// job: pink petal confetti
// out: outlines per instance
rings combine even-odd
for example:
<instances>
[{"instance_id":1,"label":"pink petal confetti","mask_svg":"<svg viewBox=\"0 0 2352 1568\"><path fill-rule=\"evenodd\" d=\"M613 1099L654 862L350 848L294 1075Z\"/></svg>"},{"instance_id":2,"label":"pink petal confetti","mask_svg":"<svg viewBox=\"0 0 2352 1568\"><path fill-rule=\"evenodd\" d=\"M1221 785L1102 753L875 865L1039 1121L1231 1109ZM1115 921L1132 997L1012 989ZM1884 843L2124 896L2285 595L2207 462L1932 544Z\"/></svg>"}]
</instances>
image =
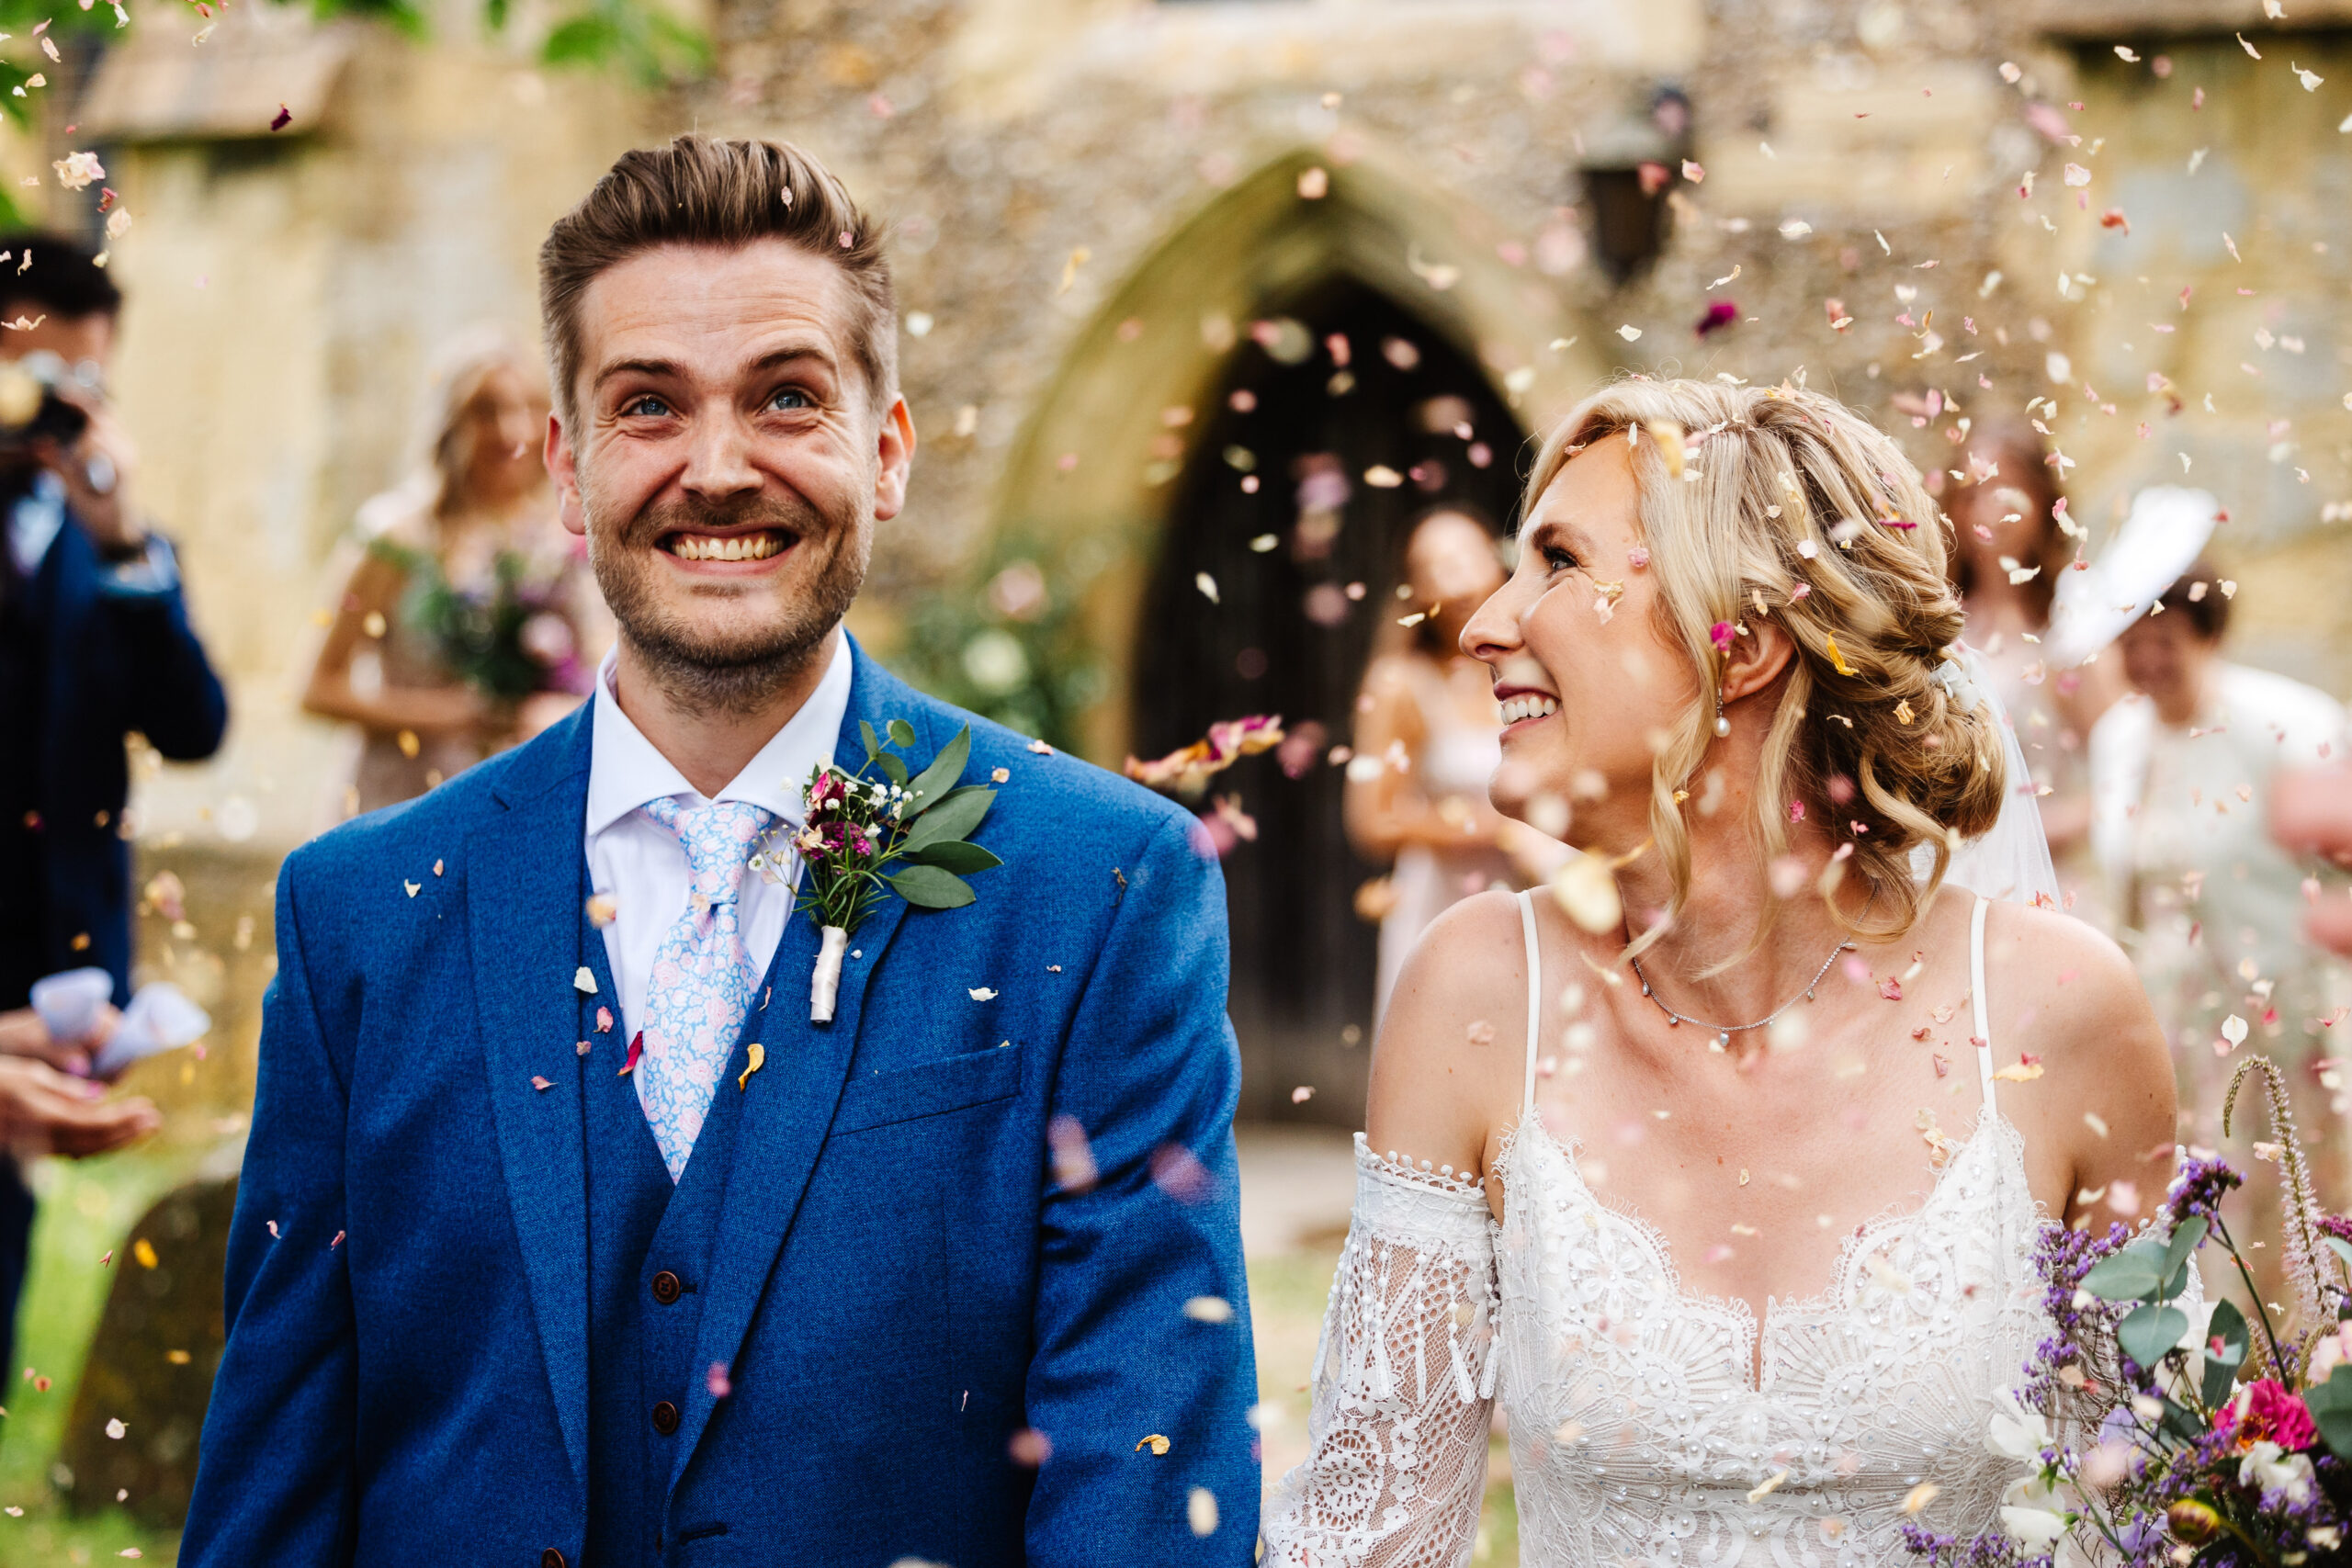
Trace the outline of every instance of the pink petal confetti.
<instances>
[{"instance_id":1,"label":"pink petal confetti","mask_svg":"<svg viewBox=\"0 0 2352 1568\"><path fill-rule=\"evenodd\" d=\"M1046 1132L1056 1181L1066 1192L1083 1192L1094 1186L1099 1171L1082 1125L1076 1117L1065 1112L1053 1116Z\"/></svg>"},{"instance_id":2,"label":"pink petal confetti","mask_svg":"<svg viewBox=\"0 0 2352 1568\"><path fill-rule=\"evenodd\" d=\"M553 1087L550 1080L542 1076L534 1075L531 1080L532 1086L536 1090L543 1092Z\"/></svg>"},{"instance_id":3,"label":"pink petal confetti","mask_svg":"<svg viewBox=\"0 0 2352 1568\"><path fill-rule=\"evenodd\" d=\"M1711 640L1717 650L1727 652L1731 647L1735 635L1735 629L1730 622L1719 621L1712 626L1709 633Z\"/></svg>"},{"instance_id":4,"label":"pink petal confetti","mask_svg":"<svg viewBox=\"0 0 2352 1568\"><path fill-rule=\"evenodd\" d=\"M1291 1101L1295 1104L1306 1103L1313 1098L1316 1089L1311 1086L1298 1086L1294 1089L1291 1094Z\"/></svg>"},{"instance_id":5,"label":"pink petal confetti","mask_svg":"<svg viewBox=\"0 0 2352 1568\"><path fill-rule=\"evenodd\" d=\"M1883 998L1892 1001L1901 1001L1902 992L1899 981L1892 976L1881 980L1878 987L1879 993Z\"/></svg>"},{"instance_id":6,"label":"pink petal confetti","mask_svg":"<svg viewBox=\"0 0 2352 1568\"><path fill-rule=\"evenodd\" d=\"M266 1222L266 1227L272 1238L276 1239L279 1238L279 1228L277 1223L273 1219Z\"/></svg>"},{"instance_id":7,"label":"pink petal confetti","mask_svg":"<svg viewBox=\"0 0 2352 1568\"><path fill-rule=\"evenodd\" d=\"M283 130L291 123L292 118L289 108L282 102L277 112L269 124L269 130L276 132Z\"/></svg>"},{"instance_id":8,"label":"pink petal confetti","mask_svg":"<svg viewBox=\"0 0 2352 1568\"><path fill-rule=\"evenodd\" d=\"M330 1243L330 1251L335 1249L346 1236L347 1231L339 1229Z\"/></svg>"},{"instance_id":9,"label":"pink petal confetti","mask_svg":"<svg viewBox=\"0 0 2352 1568\"><path fill-rule=\"evenodd\" d=\"M586 1040L577 1042L576 1050L576 1055L584 1056L589 1054L592 1048L592 1043Z\"/></svg>"},{"instance_id":10,"label":"pink petal confetti","mask_svg":"<svg viewBox=\"0 0 2352 1568\"><path fill-rule=\"evenodd\" d=\"M715 1361L710 1364L707 1375L707 1388L714 1399L724 1399L731 1394L731 1382L729 1375L729 1370L727 1363Z\"/></svg>"},{"instance_id":11,"label":"pink petal confetti","mask_svg":"<svg viewBox=\"0 0 2352 1568\"><path fill-rule=\"evenodd\" d=\"M616 1076L628 1076L638 1064L642 1055L643 1040L643 1032L641 1029L631 1040L625 1064Z\"/></svg>"},{"instance_id":12,"label":"pink petal confetti","mask_svg":"<svg viewBox=\"0 0 2352 1568\"><path fill-rule=\"evenodd\" d=\"M614 1025L614 1017L609 1009L600 1006L597 1011L596 1032L609 1032Z\"/></svg>"}]
</instances>

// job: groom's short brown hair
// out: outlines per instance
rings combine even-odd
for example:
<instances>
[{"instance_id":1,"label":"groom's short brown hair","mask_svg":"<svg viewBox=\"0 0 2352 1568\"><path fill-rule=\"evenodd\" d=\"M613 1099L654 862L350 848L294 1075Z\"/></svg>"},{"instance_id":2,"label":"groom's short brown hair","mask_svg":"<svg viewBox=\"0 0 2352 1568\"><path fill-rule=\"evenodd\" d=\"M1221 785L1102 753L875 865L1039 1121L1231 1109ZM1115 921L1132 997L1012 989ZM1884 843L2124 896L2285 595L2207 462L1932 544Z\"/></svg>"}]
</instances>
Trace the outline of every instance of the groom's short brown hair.
<instances>
[{"instance_id":1,"label":"groom's short brown hair","mask_svg":"<svg viewBox=\"0 0 2352 1568\"><path fill-rule=\"evenodd\" d=\"M685 133L662 148L625 152L577 207L554 223L539 253L540 297L559 408L569 417L580 355L579 299L598 274L638 254L666 244L741 247L761 239L779 238L837 264L846 276L856 310L850 343L877 408L896 392L896 329L893 288L877 228L857 206L839 179L812 156L789 143L763 141L721 141Z\"/></svg>"}]
</instances>

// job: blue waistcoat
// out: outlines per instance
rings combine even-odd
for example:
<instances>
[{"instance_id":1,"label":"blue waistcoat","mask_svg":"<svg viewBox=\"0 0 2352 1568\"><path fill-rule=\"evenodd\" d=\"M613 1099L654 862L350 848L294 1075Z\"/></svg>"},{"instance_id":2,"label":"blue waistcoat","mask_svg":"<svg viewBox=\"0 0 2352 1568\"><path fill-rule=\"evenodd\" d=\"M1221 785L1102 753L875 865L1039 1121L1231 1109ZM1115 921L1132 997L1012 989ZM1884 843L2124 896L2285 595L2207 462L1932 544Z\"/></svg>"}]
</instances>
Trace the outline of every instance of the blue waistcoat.
<instances>
[{"instance_id":1,"label":"blue waistcoat","mask_svg":"<svg viewBox=\"0 0 2352 1568\"><path fill-rule=\"evenodd\" d=\"M590 1043L583 1097L588 1213L589 1302L589 1478L585 1568L653 1568L674 1543L665 1540L664 1503L675 1457L677 1412L686 1409L694 1384L711 1384L710 1369L693 1365L702 1292L727 1185L741 1093L734 1077L723 1077L687 1163L674 1187L641 1106L634 1077L620 1073L628 1056L624 1025L616 1017L609 1032L597 1032L598 1007L617 998L602 935L582 918L580 959L597 978L597 995L581 998L581 1038ZM745 1039L755 1039L775 981L773 964L729 1056L741 1057ZM667 1404L670 1432L661 1430L659 1406ZM582 908L590 886L583 862Z\"/></svg>"}]
</instances>

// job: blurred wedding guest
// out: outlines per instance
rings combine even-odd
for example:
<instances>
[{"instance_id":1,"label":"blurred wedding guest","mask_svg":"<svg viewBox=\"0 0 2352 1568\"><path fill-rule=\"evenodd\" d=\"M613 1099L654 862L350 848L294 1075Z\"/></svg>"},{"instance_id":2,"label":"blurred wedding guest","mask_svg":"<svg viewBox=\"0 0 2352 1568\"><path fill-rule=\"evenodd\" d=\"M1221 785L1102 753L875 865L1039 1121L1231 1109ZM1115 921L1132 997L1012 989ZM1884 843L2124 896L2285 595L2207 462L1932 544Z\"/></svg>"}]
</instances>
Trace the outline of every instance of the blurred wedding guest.
<instances>
[{"instance_id":1,"label":"blurred wedding guest","mask_svg":"<svg viewBox=\"0 0 2352 1568\"><path fill-rule=\"evenodd\" d=\"M136 731L167 759L200 761L220 746L227 718L224 693L187 618L175 553L138 506L134 450L112 414L106 389L122 295L89 250L58 234L0 235L0 318L30 324L0 333L0 1367L6 1364L34 1208L16 1162L37 1153L94 1154L151 1132L155 1113L142 1101L98 1103L103 1089L59 1072L97 1042L52 1040L28 1005L33 982L56 971L92 965L108 972L117 1006L130 1000L131 860L122 824L129 783L125 737Z\"/></svg>"},{"instance_id":2,"label":"blurred wedding guest","mask_svg":"<svg viewBox=\"0 0 2352 1568\"><path fill-rule=\"evenodd\" d=\"M2091 809L2086 749L2090 728L2123 689L2114 660L2071 663L2051 645L2050 636L2061 582L2074 551L2060 523L2065 500L2041 436L2025 422L1997 419L1975 426L1967 444L1970 476L1945 498L1957 545L1951 557L1953 583L1962 601L1966 641L1981 652L1994 674L2041 797L2041 816L2062 886L2071 897L2097 890L2088 851ZM2091 914L2076 897L2075 913Z\"/></svg>"},{"instance_id":3,"label":"blurred wedding guest","mask_svg":"<svg viewBox=\"0 0 2352 1568\"><path fill-rule=\"evenodd\" d=\"M2346 710L2329 695L2285 677L2231 662L2221 655L2233 588L2200 559L2119 638L2122 667L2133 691L2101 717L2091 737L2094 845L2144 985L2174 1043L2190 1139L2217 1145L2222 1090L2240 1056L2260 1049L2287 1071L2326 1201L2338 1207L2351 1198L2343 1122L2315 1074L2347 996L2343 967L2302 939L2306 881L2320 863L2285 849L2267 831L2272 792L2280 775L2346 753Z\"/></svg>"},{"instance_id":4,"label":"blurred wedding guest","mask_svg":"<svg viewBox=\"0 0 2352 1568\"><path fill-rule=\"evenodd\" d=\"M1366 861L1393 863L1389 875L1359 897L1359 911L1380 923L1375 1010L1384 1008L1400 966L1422 930L1450 905L1497 884L1521 885L1506 844L1509 824L1488 804L1487 783L1500 761L1500 720L1487 669L1458 652L1458 637L1469 616L1506 581L1493 534L1485 524L1456 504L1427 512L1408 534L1398 580L1408 592L1387 601L1396 610L1383 625L1357 698L1354 742L1344 797L1344 821L1351 846ZM1423 617L1408 628L1398 623L1417 612Z\"/></svg>"},{"instance_id":5,"label":"blurred wedding guest","mask_svg":"<svg viewBox=\"0 0 2352 1568\"><path fill-rule=\"evenodd\" d=\"M558 526L540 450L549 410L541 372L534 360L503 336L478 331L450 344L435 377L425 460L410 480L362 506L356 526L360 550L302 698L308 713L357 724L364 737L346 807L362 813L413 797L496 751L530 738L585 696L595 659L582 645L584 554Z\"/></svg>"}]
</instances>

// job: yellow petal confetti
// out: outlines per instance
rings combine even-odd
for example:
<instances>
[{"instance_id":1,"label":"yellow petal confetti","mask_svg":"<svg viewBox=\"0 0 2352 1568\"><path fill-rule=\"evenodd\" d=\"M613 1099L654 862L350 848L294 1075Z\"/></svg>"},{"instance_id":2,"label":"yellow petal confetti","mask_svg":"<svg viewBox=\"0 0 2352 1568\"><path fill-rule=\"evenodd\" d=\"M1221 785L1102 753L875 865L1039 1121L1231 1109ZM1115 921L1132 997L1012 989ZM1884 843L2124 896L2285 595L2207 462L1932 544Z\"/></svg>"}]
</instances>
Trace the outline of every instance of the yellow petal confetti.
<instances>
[{"instance_id":1,"label":"yellow petal confetti","mask_svg":"<svg viewBox=\"0 0 2352 1568\"><path fill-rule=\"evenodd\" d=\"M1859 672L1848 665L1832 634L1826 637L1827 649L1833 666L1839 674L1849 677L1855 677Z\"/></svg>"},{"instance_id":2,"label":"yellow petal confetti","mask_svg":"<svg viewBox=\"0 0 2352 1568\"><path fill-rule=\"evenodd\" d=\"M142 1267L151 1269L159 1267L159 1258L151 1242L146 1237L140 1237L133 1243L132 1255Z\"/></svg>"},{"instance_id":3,"label":"yellow petal confetti","mask_svg":"<svg viewBox=\"0 0 2352 1568\"><path fill-rule=\"evenodd\" d=\"M1670 476L1679 479L1684 475L1686 456L1685 434L1681 426L1672 421L1654 420L1647 423L1646 428L1656 442L1661 457Z\"/></svg>"},{"instance_id":4,"label":"yellow petal confetti","mask_svg":"<svg viewBox=\"0 0 2352 1568\"><path fill-rule=\"evenodd\" d=\"M1916 714L1905 698L1898 702L1895 712L1898 721L1907 726L1915 721Z\"/></svg>"},{"instance_id":5,"label":"yellow petal confetti","mask_svg":"<svg viewBox=\"0 0 2352 1568\"><path fill-rule=\"evenodd\" d=\"M2044 1067L2039 1060L2022 1059L2018 1062L1999 1069L1993 1075L1996 1080L2010 1082L2022 1082L2030 1081L2043 1076Z\"/></svg>"},{"instance_id":6,"label":"yellow petal confetti","mask_svg":"<svg viewBox=\"0 0 2352 1568\"><path fill-rule=\"evenodd\" d=\"M760 1070L764 1064L764 1051L762 1043L752 1042L747 1047L748 1066L739 1078L739 1090L747 1091L749 1077Z\"/></svg>"},{"instance_id":7,"label":"yellow petal confetti","mask_svg":"<svg viewBox=\"0 0 2352 1568\"><path fill-rule=\"evenodd\" d=\"M1580 854L1563 864L1551 880L1552 894L1561 908L1584 931L1597 934L1622 924L1623 918L1622 900L1605 858L1595 854Z\"/></svg>"},{"instance_id":8,"label":"yellow petal confetti","mask_svg":"<svg viewBox=\"0 0 2352 1568\"><path fill-rule=\"evenodd\" d=\"M1900 1512L1906 1516L1914 1516L1925 1508L1939 1492L1939 1484L1930 1482L1922 1482L1911 1489L1905 1495L1900 1506Z\"/></svg>"},{"instance_id":9,"label":"yellow petal confetti","mask_svg":"<svg viewBox=\"0 0 2352 1568\"><path fill-rule=\"evenodd\" d=\"M1747 1501L1751 1504L1758 1503L1779 1487L1788 1477L1790 1471L1784 1468L1777 1472L1765 1481L1747 1494Z\"/></svg>"},{"instance_id":10,"label":"yellow petal confetti","mask_svg":"<svg viewBox=\"0 0 2352 1568\"><path fill-rule=\"evenodd\" d=\"M1141 1439L1135 1447L1135 1451L1140 1452L1148 1446L1155 1456L1164 1456L1170 1450L1170 1440L1162 1434L1153 1433Z\"/></svg>"}]
</instances>

